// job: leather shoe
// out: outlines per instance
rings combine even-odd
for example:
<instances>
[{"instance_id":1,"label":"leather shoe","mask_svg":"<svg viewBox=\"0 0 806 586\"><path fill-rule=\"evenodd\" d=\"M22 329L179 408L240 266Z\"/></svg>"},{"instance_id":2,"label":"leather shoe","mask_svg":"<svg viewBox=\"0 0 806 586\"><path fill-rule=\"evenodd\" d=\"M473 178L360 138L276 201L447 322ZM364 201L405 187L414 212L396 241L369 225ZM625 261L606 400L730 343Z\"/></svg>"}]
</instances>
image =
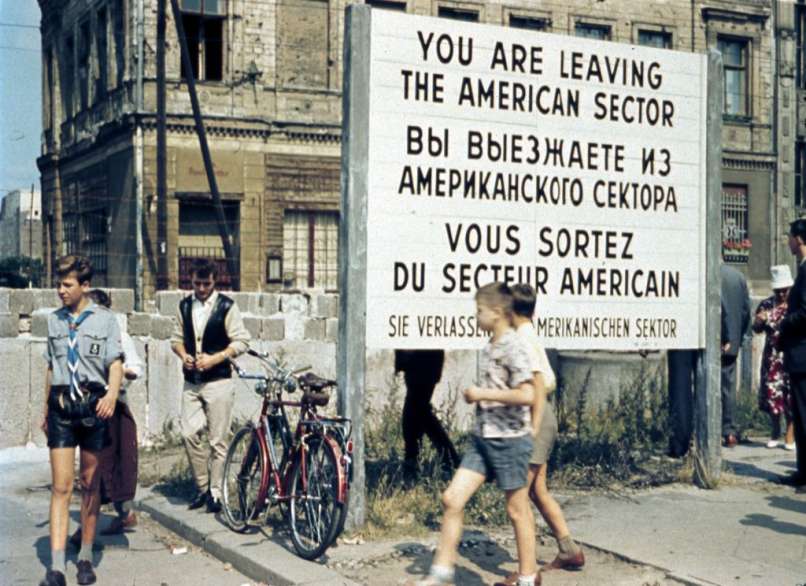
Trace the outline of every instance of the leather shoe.
<instances>
[{"instance_id":1,"label":"leather shoe","mask_svg":"<svg viewBox=\"0 0 806 586\"><path fill-rule=\"evenodd\" d=\"M115 517L110 524L110 525L100 532L100 534L105 536L123 534L125 530L133 528L137 525L137 518L134 511L130 511L126 517Z\"/></svg>"},{"instance_id":2,"label":"leather shoe","mask_svg":"<svg viewBox=\"0 0 806 586\"><path fill-rule=\"evenodd\" d=\"M582 569L585 563L585 559L583 551L580 549L577 554L570 556L562 557L562 554L558 554L553 561L544 568L544 571L549 570L560 570L577 571Z\"/></svg>"},{"instance_id":3,"label":"leather shoe","mask_svg":"<svg viewBox=\"0 0 806 586\"><path fill-rule=\"evenodd\" d=\"M77 573L77 582L80 586L94 584L96 581L96 576L91 561L79 560L77 563L78 572Z\"/></svg>"},{"instance_id":4,"label":"leather shoe","mask_svg":"<svg viewBox=\"0 0 806 586\"><path fill-rule=\"evenodd\" d=\"M723 445L726 447L731 448L735 447L738 443L738 440L735 434L729 434L724 438Z\"/></svg>"},{"instance_id":5,"label":"leather shoe","mask_svg":"<svg viewBox=\"0 0 806 586\"><path fill-rule=\"evenodd\" d=\"M206 509L208 513L216 514L222 511L222 507L221 500L210 495L209 494L206 505Z\"/></svg>"},{"instance_id":6,"label":"leather shoe","mask_svg":"<svg viewBox=\"0 0 806 586\"><path fill-rule=\"evenodd\" d=\"M518 582L519 574L515 572L506 576L503 581L494 582L494 586L517 586ZM533 584L535 586L540 586L542 582L541 572L538 572L535 577Z\"/></svg>"},{"instance_id":7,"label":"leather shoe","mask_svg":"<svg viewBox=\"0 0 806 586\"><path fill-rule=\"evenodd\" d=\"M207 504L208 500L208 493L204 492L202 493L198 493L193 499L190 503L188 507L189 510L193 510L198 509Z\"/></svg>"},{"instance_id":8,"label":"leather shoe","mask_svg":"<svg viewBox=\"0 0 806 586\"><path fill-rule=\"evenodd\" d=\"M806 485L806 476L802 475L798 473L794 473L787 476L780 477L779 482L784 485L798 487Z\"/></svg>"},{"instance_id":9,"label":"leather shoe","mask_svg":"<svg viewBox=\"0 0 806 586\"><path fill-rule=\"evenodd\" d=\"M61 571L49 570L46 573L45 578L40 582L39 586L66 586L66 580L64 575Z\"/></svg>"}]
</instances>

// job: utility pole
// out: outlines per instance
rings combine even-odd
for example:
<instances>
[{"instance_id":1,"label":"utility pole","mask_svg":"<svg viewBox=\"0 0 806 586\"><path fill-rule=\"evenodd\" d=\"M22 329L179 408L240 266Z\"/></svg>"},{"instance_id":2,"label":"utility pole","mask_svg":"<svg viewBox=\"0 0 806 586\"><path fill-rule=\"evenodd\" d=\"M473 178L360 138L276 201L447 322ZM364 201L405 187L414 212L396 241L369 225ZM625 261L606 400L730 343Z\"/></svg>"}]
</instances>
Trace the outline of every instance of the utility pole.
<instances>
[{"instance_id":1,"label":"utility pole","mask_svg":"<svg viewBox=\"0 0 806 586\"><path fill-rule=\"evenodd\" d=\"M157 9L157 43L156 54L157 76L157 280L157 290L164 290L168 288L167 230L167 194L166 161L166 92L165 61L166 7L165 0L158 0Z\"/></svg>"},{"instance_id":2,"label":"utility pole","mask_svg":"<svg viewBox=\"0 0 806 586\"><path fill-rule=\"evenodd\" d=\"M184 29L178 4L178 0L170 0L181 51L182 62L186 73L186 80L202 156L216 214L219 233L222 240L223 246L232 283L232 288L236 291L240 290L239 255L233 244L230 236L216 179L199 105L193 70Z\"/></svg>"},{"instance_id":3,"label":"utility pole","mask_svg":"<svg viewBox=\"0 0 806 586\"><path fill-rule=\"evenodd\" d=\"M34 200L34 185L32 182L30 196L30 204L28 216L29 254L28 253L29 263L29 288L32 288L33 266L33 256L32 252L33 236L33 222Z\"/></svg>"}]
</instances>

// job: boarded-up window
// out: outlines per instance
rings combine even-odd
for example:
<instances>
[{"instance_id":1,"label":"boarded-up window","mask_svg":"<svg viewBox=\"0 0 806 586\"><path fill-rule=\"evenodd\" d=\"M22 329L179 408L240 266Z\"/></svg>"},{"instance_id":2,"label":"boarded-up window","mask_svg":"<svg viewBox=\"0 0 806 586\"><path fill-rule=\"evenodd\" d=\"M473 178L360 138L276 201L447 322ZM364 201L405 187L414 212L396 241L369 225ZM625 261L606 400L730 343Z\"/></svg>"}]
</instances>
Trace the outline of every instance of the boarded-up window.
<instances>
[{"instance_id":1,"label":"boarded-up window","mask_svg":"<svg viewBox=\"0 0 806 586\"><path fill-rule=\"evenodd\" d=\"M326 88L329 84L329 3L324 0L284 0L279 9L279 20L277 40L278 70L278 82L282 87Z\"/></svg>"},{"instance_id":2,"label":"boarded-up window","mask_svg":"<svg viewBox=\"0 0 806 586\"><path fill-rule=\"evenodd\" d=\"M283 279L286 286L294 288L312 288L336 289L338 276L338 212L316 212L287 210L284 215L283 228Z\"/></svg>"}]
</instances>

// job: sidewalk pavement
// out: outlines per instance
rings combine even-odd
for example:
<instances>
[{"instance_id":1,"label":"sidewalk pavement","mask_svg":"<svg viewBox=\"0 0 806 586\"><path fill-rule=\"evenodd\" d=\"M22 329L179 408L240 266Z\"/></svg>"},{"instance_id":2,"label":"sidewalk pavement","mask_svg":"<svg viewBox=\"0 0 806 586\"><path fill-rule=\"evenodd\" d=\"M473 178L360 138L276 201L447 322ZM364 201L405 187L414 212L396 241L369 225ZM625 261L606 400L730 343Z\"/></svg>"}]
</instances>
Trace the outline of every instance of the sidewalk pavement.
<instances>
[{"instance_id":1,"label":"sidewalk pavement","mask_svg":"<svg viewBox=\"0 0 806 586\"><path fill-rule=\"evenodd\" d=\"M689 584L714 585L798 585L806 582L806 497L795 494L794 489L777 484L773 480L794 470L794 454L779 449L768 450L761 440L723 451L723 458L730 471L724 474L719 490L709 491L681 484L617 495L558 495L575 538L585 545L658 570L669 579ZM159 522L251 578L277 585L355 584L321 563L306 562L295 555L287 538L270 536L269 531L242 535L231 532L210 515L187 511L185 503L173 503L160 494L142 491L139 506ZM333 558L368 559L379 545L367 544L334 549ZM391 584L409 577L408 570L399 576L388 576ZM413 539L401 539L398 546L410 547ZM583 578L590 568L578 575L584 583L594 583ZM552 584L553 576L547 575L543 583Z\"/></svg>"},{"instance_id":2,"label":"sidewalk pavement","mask_svg":"<svg viewBox=\"0 0 806 586\"><path fill-rule=\"evenodd\" d=\"M137 508L150 514L152 518L188 541L224 562L230 563L234 569L254 580L274 586L358 586L321 563L306 561L296 555L289 539L273 536L271 527L242 534L233 532L224 525L220 515L206 514L204 509L189 511L185 500L171 499L148 489L141 489L138 493Z\"/></svg>"},{"instance_id":3,"label":"sidewalk pavement","mask_svg":"<svg viewBox=\"0 0 806 586\"><path fill-rule=\"evenodd\" d=\"M795 470L794 452L766 449L761 439L723 452L723 459L729 469L718 490L709 491L682 484L636 493L624 498L605 496L574 496L563 504L568 522L576 538L589 545L615 553L628 559L667 570L670 577L697 584L770 584L795 586L806 582L806 499L792 489L773 482L779 477Z\"/></svg>"}]
</instances>

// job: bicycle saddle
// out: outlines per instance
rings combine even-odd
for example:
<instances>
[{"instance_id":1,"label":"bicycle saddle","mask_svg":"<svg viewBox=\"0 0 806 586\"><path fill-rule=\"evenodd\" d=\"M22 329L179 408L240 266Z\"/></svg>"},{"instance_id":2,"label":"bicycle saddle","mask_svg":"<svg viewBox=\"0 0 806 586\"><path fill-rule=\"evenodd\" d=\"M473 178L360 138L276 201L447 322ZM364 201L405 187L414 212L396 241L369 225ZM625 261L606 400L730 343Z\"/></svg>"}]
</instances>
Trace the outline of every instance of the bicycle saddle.
<instances>
[{"instance_id":1,"label":"bicycle saddle","mask_svg":"<svg viewBox=\"0 0 806 586\"><path fill-rule=\"evenodd\" d=\"M327 387L336 386L337 382L334 380L326 379L318 376L311 372L299 376L298 380L304 390L316 393Z\"/></svg>"},{"instance_id":2,"label":"bicycle saddle","mask_svg":"<svg viewBox=\"0 0 806 586\"><path fill-rule=\"evenodd\" d=\"M330 395L326 393L305 391L303 394L302 399L303 402L308 402L316 406L324 407L328 404L330 399Z\"/></svg>"}]
</instances>

